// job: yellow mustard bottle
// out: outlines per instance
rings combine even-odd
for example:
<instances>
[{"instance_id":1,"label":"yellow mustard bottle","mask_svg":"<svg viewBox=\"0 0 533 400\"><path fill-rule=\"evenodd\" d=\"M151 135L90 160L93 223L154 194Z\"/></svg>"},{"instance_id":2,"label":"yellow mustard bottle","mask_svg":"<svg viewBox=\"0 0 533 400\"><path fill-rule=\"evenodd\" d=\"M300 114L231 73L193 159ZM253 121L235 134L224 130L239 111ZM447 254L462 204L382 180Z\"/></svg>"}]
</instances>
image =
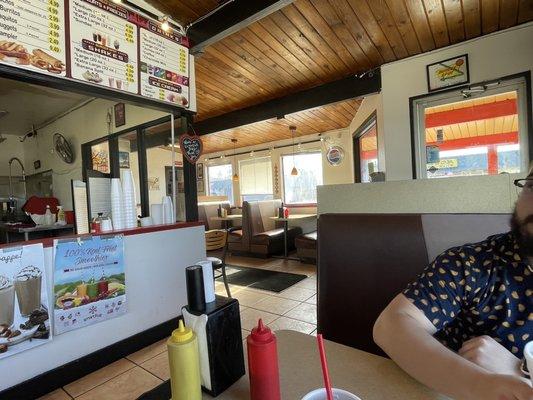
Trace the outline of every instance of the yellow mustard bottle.
<instances>
[{"instance_id":1,"label":"yellow mustard bottle","mask_svg":"<svg viewBox=\"0 0 533 400\"><path fill-rule=\"evenodd\" d=\"M194 332L189 328L185 327L183 321L180 319L178 329L174 330L171 336L167 341L168 355L169 359L171 383L172 400L201 400L202 397L199 359L197 338Z\"/></svg>"}]
</instances>

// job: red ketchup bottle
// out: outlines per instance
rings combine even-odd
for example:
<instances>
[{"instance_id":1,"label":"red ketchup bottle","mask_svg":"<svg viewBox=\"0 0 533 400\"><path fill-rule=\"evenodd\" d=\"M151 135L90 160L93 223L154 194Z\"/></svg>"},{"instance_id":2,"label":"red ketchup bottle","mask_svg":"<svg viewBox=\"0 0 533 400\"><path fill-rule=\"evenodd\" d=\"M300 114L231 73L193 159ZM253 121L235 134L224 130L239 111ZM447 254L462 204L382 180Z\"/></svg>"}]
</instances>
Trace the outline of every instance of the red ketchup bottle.
<instances>
[{"instance_id":1,"label":"red ketchup bottle","mask_svg":"<svg viewBox=\"0 0 533 400\"><path fill-rule=\"evenodd\" d=\"M280 390L279 374L276 337L269 328L264 325L260 318L258 324L247 338L248 362L248 366L250 382L250 400L281 400Z\"/></svg>"}]
</instances>

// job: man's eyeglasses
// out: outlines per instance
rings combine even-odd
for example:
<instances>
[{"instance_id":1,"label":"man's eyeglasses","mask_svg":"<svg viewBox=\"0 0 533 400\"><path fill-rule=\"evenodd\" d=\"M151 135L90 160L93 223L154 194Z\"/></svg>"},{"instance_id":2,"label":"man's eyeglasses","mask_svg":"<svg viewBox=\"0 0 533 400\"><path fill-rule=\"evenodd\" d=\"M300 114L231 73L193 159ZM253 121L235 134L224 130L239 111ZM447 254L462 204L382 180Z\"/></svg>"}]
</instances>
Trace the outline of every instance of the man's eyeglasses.
<instances>
[{"instance_id":1,"label":"man's eyeglasses","mask_svg":"<svg viewBox=\"0 0 533 400\"><path fill-rule=\"evenodd\" d=\"M533 178L526 178L524 179L520 179L514 180L514 184L516 187L521 189L522 191L530 194L533 193Z\"/></svg>"}]
</instances>

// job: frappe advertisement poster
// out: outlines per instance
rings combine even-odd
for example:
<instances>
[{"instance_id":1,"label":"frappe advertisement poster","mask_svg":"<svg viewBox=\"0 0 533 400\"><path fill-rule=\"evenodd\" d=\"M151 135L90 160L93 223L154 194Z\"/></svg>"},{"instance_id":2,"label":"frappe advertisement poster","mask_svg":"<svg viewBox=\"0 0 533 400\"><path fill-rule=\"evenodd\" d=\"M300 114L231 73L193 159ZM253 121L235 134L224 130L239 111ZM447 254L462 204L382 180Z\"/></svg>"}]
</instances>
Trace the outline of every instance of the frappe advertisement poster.
<instances>
[{"instance_id":1,"label":"frappe advertisement poster","mask_svg":"<svg viewBox=\"0 0 533 400\"><path fill-rule=\"evenodd\" d=\"M114 236L98 236L68 241L56 241L54 245L54 334L60 334L113 318L126 313L126 293L124 263L124 248L122 235Z\"/></svg>"},{"instance_id":2,"label":"frappe advertisement poster","mask_svg":"<svg viewBox=\"0 0 533 400\"><path fill-rule=\"evenodd\" d=\"M31 245L0 249L0 359L11 356L18 353L46 343L51 340L49 312L44 264L44 254L42 244Z\"/></svg>"}]
</instances>

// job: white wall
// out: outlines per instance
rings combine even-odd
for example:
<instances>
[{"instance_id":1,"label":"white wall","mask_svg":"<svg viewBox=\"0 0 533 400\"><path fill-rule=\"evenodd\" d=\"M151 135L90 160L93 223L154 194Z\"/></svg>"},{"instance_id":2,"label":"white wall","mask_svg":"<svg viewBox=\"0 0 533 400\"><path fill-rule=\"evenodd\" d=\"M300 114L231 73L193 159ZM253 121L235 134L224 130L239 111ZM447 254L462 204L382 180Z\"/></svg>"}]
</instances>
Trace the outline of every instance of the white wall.
<instances>
[{"instance_id":1,"label":"white wall","mask_svg":"<svg viewBox=\"0 0 533 400\"><path fill-rule=\"evenodd\" d=\"M8 161L13 157L18 157L24 164L24 152L23 143L20 142L19 137L11 135L5 135L5 131L3 138L7 138L4 142L0 143L0 176L9 176L9 168ZM17 164L13 164L13 168L12 170L14 175L19 176L21 175L20 166ZM2 133L1 128L0 133Z\"/></svg>"},{"instance_id":2,"label":"white wall","mask_svg":"<svg viewBox=\"0 0 533 400\"><path fill-rule=\"evenodd\" d=\"M53 337L51 342L3 360L0 369L0 391L98 350L181 315L181 309L186 303L185 268L205 257L204 227L201 226L128 236L124 238L127 306L128 311L126 315L112 319L84 328ZM45 248L45 267L47 275L48 293L49 299L53 299L52 290L52 281L53 263L52 247Z\"/></svg>"},{"instance_id":3,"label":"white wall","mask_svg":"<svg viewBox=\"0 0 533 400\"><path fill-rule=\"evenodd\" d=\"M78 180L82 179L82 168L81 145L92 140L108 135L107 113L116 102L105 100L97 99L48 125L38 131L37 139L27 139L24 145L24 163L28 174L53 169L53 185L54 195L67 210L72 208L70 180L74 179ZM111 133L124 130L146 122L160 118L169 114L149 109L126 104L126 125L119 128L114 128L114 120L112 124ZM69 165L63 162L53 151L53 135L56 131L60 133L70 141L75 153L75 162ZM41 160L41 168L36 172L32 166L35 160Z\"/></svg>"},{"instance_id":4,"label":"white wall","mask_svg":"<svg viewBox=\"0 0 533 400\"><path fill-rule=\"evenodd\" d=\"M467 53L469 58L470 82L476 83L530 70L533 68L533 22L523 25L448 47L381 66L382 86L382 95L384 123L384 140L380 144L380 152L384 150L386 162L386 180L399 180L412 179L411 140L409 98L427 93L426 65L448 58Z\"/></svg>"}]
</instances>

